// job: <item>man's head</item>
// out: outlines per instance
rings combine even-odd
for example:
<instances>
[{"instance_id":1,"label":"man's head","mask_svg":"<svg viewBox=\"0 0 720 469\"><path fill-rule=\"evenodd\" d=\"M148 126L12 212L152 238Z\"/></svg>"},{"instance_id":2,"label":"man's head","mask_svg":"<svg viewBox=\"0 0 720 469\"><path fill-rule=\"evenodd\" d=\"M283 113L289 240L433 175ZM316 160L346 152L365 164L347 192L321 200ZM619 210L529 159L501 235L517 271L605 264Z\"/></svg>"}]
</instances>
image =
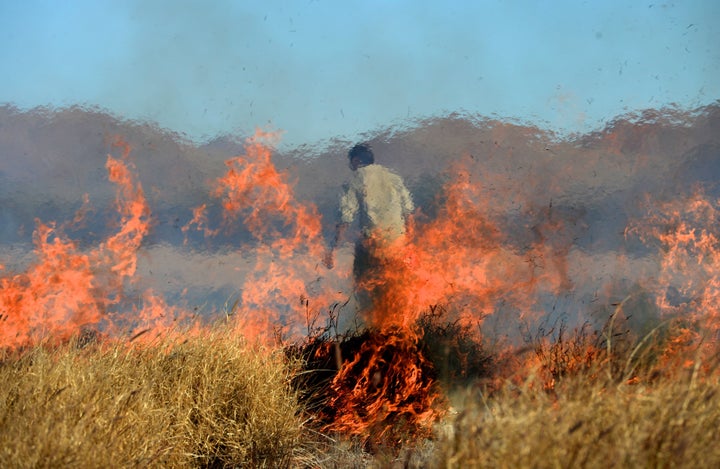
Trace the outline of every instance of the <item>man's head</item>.
<instances>
[{"instance_id":1,"label":"man's head","mask_svg":"<svg viewBox=\"0 0 720 469\"><path fill-rule=\"evenodd\" d=\"M358 168L366 166L374 163L374 156L372 151L369 145L364 143L355 145L348 153L348 157L350 161L350 166L354 171Z\"/></svg>"}]
</instances>

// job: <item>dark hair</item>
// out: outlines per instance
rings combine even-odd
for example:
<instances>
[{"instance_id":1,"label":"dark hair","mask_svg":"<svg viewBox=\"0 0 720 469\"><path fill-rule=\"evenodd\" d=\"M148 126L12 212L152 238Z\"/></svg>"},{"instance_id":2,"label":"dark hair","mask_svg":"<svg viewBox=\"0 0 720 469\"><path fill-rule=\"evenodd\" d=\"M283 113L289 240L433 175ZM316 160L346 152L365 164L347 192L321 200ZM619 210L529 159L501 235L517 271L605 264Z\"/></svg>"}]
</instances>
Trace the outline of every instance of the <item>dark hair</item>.
<instances>
[{"instance_id":1,"label":"dark hair","mask_svg":"<svg viewBox=\"0 0 720 469\"><path fill-rule=\"evenodd\" d=\"M374 163L374 156L369 144L364 143L355 145L348 153L348 158L351 160L355 158L359 159L360 166L370 165Z\"/></svg>"}]
</instances>

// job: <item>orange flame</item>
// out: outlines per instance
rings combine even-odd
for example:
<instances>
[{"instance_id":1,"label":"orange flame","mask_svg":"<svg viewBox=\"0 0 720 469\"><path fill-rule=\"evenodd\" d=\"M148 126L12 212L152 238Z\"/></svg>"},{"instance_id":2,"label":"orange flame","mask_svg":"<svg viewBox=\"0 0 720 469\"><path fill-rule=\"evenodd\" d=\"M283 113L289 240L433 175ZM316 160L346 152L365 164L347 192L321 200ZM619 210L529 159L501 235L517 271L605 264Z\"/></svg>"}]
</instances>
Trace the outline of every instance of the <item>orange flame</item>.
<instances>
[{"instance_id":1,"label":"orange flame","mask_svg":"<svg viewBox=\"0 0 720 469\"><path fill-rule=\"evenodd\" d=\"M226 174L217 180L213 196L222 198L227 221L232 223L238 215L242 214L243 222L260 242L268 241L271 249L286 257L302 247L319 257L322 251L321 219L314 205L303 205L294 199L293 191L287 180L287 174L277 171L271 160L271 151L269 145L277 139L276 134L257 130L255 135L247 140L246 155L235 157L225 162L229 169Z\"/></svg>"},{"instance_id":2,"label":"orange flame","mask_svg":"<svg viewBox=\"0 0 720 469\"><path fill-rule=\"evenodd\" d=\"M318 282L319 277L331 275L319 266L324 248L321 217L314 205L297 202L287 173L278 171L271 160L271 146L277 139L276 134L257 130L255 135L246 140L246 153L226 161L227 172L216 181L212 195L221 199L224 210L225 222L229 225L240 219L259 243L251 252L255 259L255 267L242 284L241 307L237 327L243 334L266 341L277 335L299 337L308 320L308 302L311 298L315 304L326 306L336 300L338 294L327 286L331 282ZM204 222L202 207L195 210L194 223L200 226ZM332 275L343 275L340 270Z\"/></svg>"},{"instance_id":3,"label":"orange flame","mask_svg":"<svg viewBox=\"0 0 720 469\"><path fill-rule=\"evenodd\" d=\"M325 429L347 435L367 436L374 441L387 441L386 437L396 431L408 431L417 436L421 434L429 435L433 424L443 413L442 398L435 386L432 367L418 350L414 341L409 339L400 331L386 331L388 332L369 334L364 340L355 356L345 363L331 383L334 396L327 405L333 412L332 421ZM404 424L405 428L395 428L399 424Z\"/></svg>"},{"instance_id":4,"label":"orange flame","mask_svg":"<svg viewBox=\"0 0 720 469\"><path fill-rule=\"evenodd\" d=\"M133 175L130 164L126 162L130 152L130 146L119 138L112 145L123 149L122 160L108 155L106 163L109 180L117 185L115 205L120 218L118 231L96 247L83 252L74 241L66 238L54 223L46 224L38 221L34 237L36 260L22 273L6 275L0 278L0 313L3 317L0 332L0 347L17 348L49 341L65 340L86 328L105 327L108 331L119 330L118 325L111 320L110 312L121 303L126 283L133 281L137 268L137 257L143 241L149 231L150 211L141 185ZM147 291L146 298L150 309L142 311L140 326L147 326L152 320L153 294Z\"/></svg>"},{"instance_id":5,"label":"orange flame","mask_svg":"<svg viewBox=\"0 0 720 469\"><path fill-rule=\"evenodd\" d=\"M543 236L528 249L523 250L509 246L483 200L481 184L473 180L472 173L467 167L471 162L467 159L453 167L451 178L444 190L445 201L437 217L427 223L421 223L422 215L417 213L410 223L410 228L404 243L387 246L384 254L386 265L376 271L365 287L373 290L376 294L369 321L373 327L385 328L400 327L409 332L420 315L435 304L451 304L461 320L478 323L496 311L499 303L511 305L524 316L530 315L537 299L533 296L539 286L554 292L569 288L567 277L566 250L550 247ZM559 233L563 228L560 223L546 225L546 229Z\"/></svg>"},{"instance_id":6,"label":"orange flame","mask_svg":"<svg viewBox=\"0 0 720 469\"><path fill-rule=\"evenodd\" d=\"M444 407L435 386L432 367L418 350L417 320L436 304L450 304L461 323L479 325L488 316L497 312L499 304L511 305L520 316L530 317L536 305L538 288L554 292L570 288L567 278L566 250L548 243L544 236L524 251L508 246L481 195L482 187L473 178L468 158L452 169L452 175L444 190L444 203L435 219L423 223L422 214L415 213L405 237L391 243L377 242L375 257L382 260L360 287L372 293L372 306L365 317L372 332L377 330L342 367L330 385L337 395L330 403L335 413L329 430L375 438L393 430L399 421L404 421L415 435L429 431L430 426L442 416ZM563 230L561 223L549 223L543 228L547 237Z\"/></svg>"},{"instance_id":7,"label":"orange flame","mask_svg":"<svg viewBox=\"0 0 720 469\"><path fill-rule=\"evenodd\" d=\"M207 207L205 203L191 210L193 211L193 219L180 229L186 236L183 244L187 244L187 234L193 225L195 226L197 230L202 230L205 237L211 237L218 234L219 230L209 228L208 224L207 213L206 215Z\"/></svg>"},{"instance_id":8,"label":"orange flame","mask_svg":"<svg viewBox=\"0 0 720 469\"><path fill-rule=\"evenodd\" d=\"M628 234L636 234L649 245L657 245L661 253L659 274L649 288L655 293L656 303L662 316L675 320L677 337L669 342L665 358L678 357L679 361L691 362L698 358L705 359L717 352L720 339L720 234L717 229L720 216L720 200L709 199L700 189L689 196L679 197L673 201L662 203L648 203L649 210L646 218L630 227ZM695 349L700 354L695 356L687 355Z\"/></svg>"}]
</instances>

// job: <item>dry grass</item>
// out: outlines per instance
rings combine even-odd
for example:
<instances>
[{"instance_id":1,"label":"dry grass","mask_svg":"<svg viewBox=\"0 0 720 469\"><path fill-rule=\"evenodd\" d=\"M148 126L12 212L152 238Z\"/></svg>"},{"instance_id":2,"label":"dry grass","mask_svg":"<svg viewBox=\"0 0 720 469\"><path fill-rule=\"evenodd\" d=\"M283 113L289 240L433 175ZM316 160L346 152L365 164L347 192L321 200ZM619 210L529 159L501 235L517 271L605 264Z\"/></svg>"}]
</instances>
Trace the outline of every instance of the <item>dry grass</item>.
<instances>
[{"instance_id":1,"label":"dry grass","mask_svg":"<svg viewBox=\"0 0 720 469\"><path fill-rule=\"evenodd\" d=\"M561 325L553 338L539 338L527 352L514 376L505 376L500 385L467 387L454 400L457 409L440 430L432 461L434 467L534 467L720 467L720 363L716 339L694 342L678 342L688 333L687 324L682 321L666 321L641 338L628 333L625 324L612 315L601 331L591 331L585 327L569 332ZM681 350L674 346L683 343Z\"/></svg>"},{"instance_id":2,"label":"dry grass","mask_svg":"<svg viewBox=\"0 0 720 469\"><path fill-rule=\"evenodd\" d=\"M102 346L95 344L82 348L69 344L56 348L40 347L17 356L6 356L0 367L0 443L0 467L174 467L283 466L302 457L301 439L302 423L296 399L289 386L289 370L280 352L251 347L226 333L212 332L207 337L191 339L181 344L163 343L150 347L131 348L126 345Z\"/></svg>"},{"instance_id":3,"label":"dry grass","mask_svg":"<svg viewBox=\"0 0 720 469\"><path fill-rule=\"evenodd\" d=\"M489 397L478 389L466 389L459 412L445 424L433 458L433 466L450 468L497 467L698 467L709 468L720 467L720 408L719 377L716 364L710 370L698 361L693 367L674 373L634 380L613 380L604 368L607 363L558 379L550 392L546 387L548 381L539 374L529 377L521 386L508 384Z\"/></svg>"},{"instance_id":4,"label":"dry grass","mask_svg":"<svg viewBox=\"0 0 720 469\"><path fill-rule=\"evenodd\" d=\"M586 352L594 336L581 334L547 345L548 349L527 351L538 356L536 373L522 367L523 380L497 371L494 379L447 388L455 407L437 427L436 436L399 447L377 448L372 454L355 440L336 435L322 435L313 429L311 410L303 409L291 384L301 367L289 362L282 350L254 347L229 333L216 330L178 344L167 341L148 346L66 344L59 347L40 347L0 359L0 467L379 467L720 467L720 380L717 363L698 360L676 372L658 373L651 367L631 366L633 380L617 372L616 362L629 363L623 356L610 361L599 352L590 361ZM628 347L627 357L652 357ZM582 367L567 366L580 360Z\"/></svg>"}]
</instances>

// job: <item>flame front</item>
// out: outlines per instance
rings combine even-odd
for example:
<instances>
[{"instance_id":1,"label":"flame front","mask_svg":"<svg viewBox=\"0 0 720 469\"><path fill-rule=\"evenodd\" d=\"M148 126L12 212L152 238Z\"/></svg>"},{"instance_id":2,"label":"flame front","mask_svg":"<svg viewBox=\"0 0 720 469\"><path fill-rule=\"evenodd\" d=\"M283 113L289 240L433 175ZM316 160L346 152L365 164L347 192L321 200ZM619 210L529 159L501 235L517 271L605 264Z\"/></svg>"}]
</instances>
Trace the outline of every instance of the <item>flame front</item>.
<instances>
[{"instance_id":1,"label":"flame front","mask_svg":"<svg viewBox=\"0 0 720 469\"><path fill-rule=\"evenodd\" d=\"M115 311L122 303L126 286L135 280L138 254L150 226L150 211L142 187L133 174L131 164L127 162L130 152L130 145L118 138L112 146L123 148L120 160L108 155L106 162L109 180L117 186L115 203L119 216L117 232L95 247L87 250L81 249L76 242L66 238L55 224L38 221L34 236L36 260L22 273L6 275L0 278L0 309L2 316L2 327L0 331L0 346L13 349L33 345L47 341L64 341L86 329L118 333L125 329L135 330L162 329L170 327L171 308L157 308L160 299L149 290L144 293L145 305L130 315Z\"/></svg>"},{"instance_id":2,"label":"flame front","mask_svg":"<svg viewBox=\"0 0 720 469\"><path fill-rule=\"evenodd\" d=\"M255 266L240 286L240 312L236 315L237 329L246 335L266 342L278 335L297 338L307 329L308 315L308 299L319 305L329 305L338 298L337 292L313 280L321 276L330 276L319 264L324 248L322 233L322 219L313 204L304 205L297 201L286 173L278 171L271 160L271 144L278 139L275 134L259 130L246 143L246 153L226 161L227 172L215 181L212 195L221 200L226 226L230 226L240 220L257 241L257 245L251 248ZM202 209L196 209L194 223L202 227Z\"/></svg>"},{"instance_id":3,"label":"flame front","mask_svg":"<svg viewBox=\"0 0 720 469\"><path fill-rule=\"evenodd\" d=\"M430 435L433 425L444 412L443 398L436 387L433 366L422 354L414 340L401 330L387 330L361 336L362 342L354 356L344 363L331 383L332 397L326 405L330 415L323 416L332 422L325 428L346 435L353 435L369 438L372 442L383 441L387 444L400 444L402 437Z\"/></svg>"},{"instance_id":4,"label":"flame front","mask_svg":"<svg viewBox=\"0 0 720 469\"><path fill-rule=\"evenodd\" d=\"M702 191L698 190L687 196L680 196L669 202L657 202L647 199L648 217L630 227L627 233L638 234L648 245L656 246L660 254L660 268L657 276L649 279L648 287L654 294L656 304L663 318L674 322L678 329L676 338L669 342L665 357L670 362L679 360L689 367L697 360L706 361L717 353L720 337L720 236L718 229L720 218L720 201L706 196Z\"/></svg>"}]
</instances>

